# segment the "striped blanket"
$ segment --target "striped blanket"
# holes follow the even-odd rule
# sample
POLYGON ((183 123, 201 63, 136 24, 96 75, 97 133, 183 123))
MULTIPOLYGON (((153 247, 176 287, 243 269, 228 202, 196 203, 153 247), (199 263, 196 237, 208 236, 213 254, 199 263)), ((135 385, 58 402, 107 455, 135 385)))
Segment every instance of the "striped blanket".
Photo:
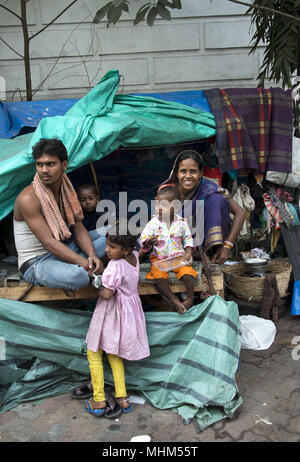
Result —
MULTIPOLYGON (((185 423, 193 421, 199 431, 224 418, 233 418, 236 409, 243 403, 235 380, 235 376, 239 361, 240 345, 239 331, 240 327, 238 308, 234 302, 227 302, 218 296, 212 296, 200 305, 196 305, 183 315, 167 312, 145 312, 151 356, 139 361, 124 361, 127 389, 140 391, 158 409, 172 409, 181 415, 185 423)), ((0 299, 0 335, 5 343, 5 354, 0 362, 0 375, 3 388, 1 414, 21 403, 67 392, 82 380, 87 380, 89 376, 85 339, 92 313, 75 310, 63 310, 46 308, 39 305, 8 300, 0 299), (22 369, 22 363, 35 357, 35 361, 30 370, 22 369)), ((105 359, 104 363, 105 381, 109 386, 113 384, 111 371, 105 359)))
POLYGON ((292 166, 293 105, 291 91, 285 91, 280 88, 231 88, 229 89, 213 89, 204 91, 216 120, 216 130, 220 171, 224 172, 234 169, 250 168, 262 171, 272 170, 291 173, 292 166))

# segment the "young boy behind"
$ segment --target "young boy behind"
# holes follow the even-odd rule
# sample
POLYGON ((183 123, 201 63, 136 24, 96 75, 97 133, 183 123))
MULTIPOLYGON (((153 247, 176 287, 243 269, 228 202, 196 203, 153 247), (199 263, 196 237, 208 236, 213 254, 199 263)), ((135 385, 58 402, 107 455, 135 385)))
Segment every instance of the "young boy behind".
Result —
POLYGON ((90 231, 96 229, 97 221, 101 214, 101 213, 96 211, 97 204, 99 201, 99 197, 97 193, 96 186, 92 183, 84 183, 79 185, 76 189, 77 195, 83 211, 84 217, 82 221, 87 230, 90 231))

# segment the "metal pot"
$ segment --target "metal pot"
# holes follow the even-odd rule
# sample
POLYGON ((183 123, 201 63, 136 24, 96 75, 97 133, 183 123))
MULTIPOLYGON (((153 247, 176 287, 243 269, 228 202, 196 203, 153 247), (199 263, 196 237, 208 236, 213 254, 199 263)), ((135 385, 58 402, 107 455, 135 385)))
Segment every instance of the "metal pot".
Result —
POLYGON ((250 259, 246 259, 244 262, 244 267, 247 274, 248 275, 253 277, 257 276, 258 277, 264 277, 264 276, 268 271, 269 260, 267 259, 256 258, 252 258, 250 259))

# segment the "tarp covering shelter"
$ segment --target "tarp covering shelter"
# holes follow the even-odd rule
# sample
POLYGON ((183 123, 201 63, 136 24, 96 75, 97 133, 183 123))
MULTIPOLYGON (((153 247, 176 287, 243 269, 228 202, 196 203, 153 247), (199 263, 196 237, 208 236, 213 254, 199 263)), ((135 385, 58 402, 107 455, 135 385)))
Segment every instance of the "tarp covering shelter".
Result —
POLYGON ((171 101, 155 99, 149 96, 116 95, 121 77, 116 69, 108 72, 92 90, 84 97, 77 102, 62 116, 45 117, 41 120, 33 134, 26 134, 13 139, 0 139, 1 156, 0 161, 0 219, 4 218, 13 208, 15 198, 23 188, 31 182, 36 168, 32 156, 32 146, 38 142, 40 138, 47 138, 58 137, 65 145, 68 152, 69 160, 67 173, 104 157, 121 147, 164 146, 208 138, 215 134, 215 120, 213 114, 196 108, 171 101))
MULTIPOLYGON (((200 305, 196 305, 183 315, 167 312, 145 312, 151 356, 140 361, 124 361, 127 389, 140 391, 152 405, 160 409, 171 409, 180 414, 186 423, 194 419, 199 432, 223 418, 233 418, 236 410, 242 403, 235 380, 235 376, 239 361, 240 345, 240 323, 237 305, 233 302, 225 302, 220 296, 212 296, 200 305)), ((1 413, 13 408, 19 404, 67 392, 81 380, 87 380, 89 376, 85 339, 92 313, 66 309, 52 309, 33 304, 0 299, 0 331, 1 343, 0 380, 2 404, 1 413)), ((113 381, 110 369, 106 361, 104 367, 106 384, 112 385, 113 381)))
MULTIPOLYGON (((59 115, 64 116, 67 111, 79 100, 77 99, 62 99, 56 100, 42 100, 26 101, 8 102, 0 101, 0 138, 7 139, 30 132, 33 132, 41 120, 46 117, 50 117, 59 115)), ((188 90, 184 91, 153 93, 135 93, 132 95, 141 96, 147 96, 163 100, 171 101, 187 105, 207 112, 211 112, 209 104, 203 90, 188 90)))

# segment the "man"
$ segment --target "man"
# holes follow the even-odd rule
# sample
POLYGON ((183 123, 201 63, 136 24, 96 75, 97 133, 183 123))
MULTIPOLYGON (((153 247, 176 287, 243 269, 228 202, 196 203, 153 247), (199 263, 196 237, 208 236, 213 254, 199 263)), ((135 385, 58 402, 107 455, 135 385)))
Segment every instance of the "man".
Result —
POLYGON ((15 202, 14 213, 14 235, 18 258, 19 271, 27 282, 53 288, 61 288, 67 290, 75 290, 88 284, 92 274, 100 274, 103 270, 103 265, 100 259, 105 253, 105 236, 100 234, 95 230, 89 233, 82 223, 83 213, 75 191, 65 173, 68 163, 67 151, 61 140, 55 139, 41 139, 33 148, 32 154, 36 162, 36 173, 32 184, 28 186, 20 193, 15 202))

